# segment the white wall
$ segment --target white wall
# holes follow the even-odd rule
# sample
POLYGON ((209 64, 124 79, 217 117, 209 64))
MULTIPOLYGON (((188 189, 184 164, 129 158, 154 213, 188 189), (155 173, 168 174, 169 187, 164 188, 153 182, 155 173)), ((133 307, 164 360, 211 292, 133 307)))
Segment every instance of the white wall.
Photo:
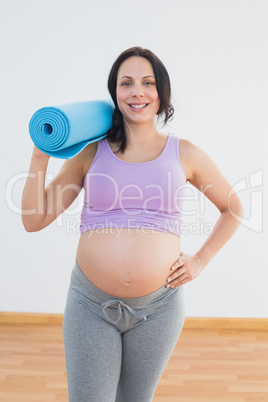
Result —
MULTIPOLYGON (((81 199, 51 226, 38 233, 27 233, 22 226, 19 210, 25 174, 28 169, 33 146, 28 131, 28 123, 32 114, 42 106, 107 97, 106 81, 111 65, 120 52, 135 44, 149 48, 161 58, 170 73, 176 117, 165 131, 171 131, 183 138, 189 139, 207 151, 232 185, 238 185, 240 197, 246 209, 246 219, 233 238, 215 257, 200 276, 185 287, 188 316, 247 317, 268 317, 267 209, 262 209, 261 200, 263 194, 263 205, 267 205, 267 187, 263 186, 267 178, 267 153, 268 59, 267 55, 268 35, 267 23, 268 3, 264 0, 204 0, 130 1, 90 0, 11 0, 0 2, 1 79, 1 189, 1 238, 0 311, 62 313, 79 236, 78 228, 81 199)), ((195 253, 206 237, 201 226, 195 232, 182 236, 182 250, 188 253, 195 253)), ((188 204, 200 210, 195 222, 206 222, 207 227, 214 224, 218 216, 216 208, 207 200, 202 211, 198 200, 188 204)), ((58 172, 63 160, 51 159, 48 170, 48 181, 58 172)))

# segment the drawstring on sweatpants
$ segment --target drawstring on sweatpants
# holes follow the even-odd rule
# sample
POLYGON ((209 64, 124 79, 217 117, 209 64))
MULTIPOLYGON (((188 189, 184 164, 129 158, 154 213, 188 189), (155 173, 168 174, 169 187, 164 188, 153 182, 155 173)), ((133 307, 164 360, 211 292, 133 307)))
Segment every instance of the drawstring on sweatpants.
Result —
POLYGON ((126 321, 126 324, 128 327, 129 323, 129 312, 134 315, 145 321, 146 320, 146 316, 140 314, 131 308, 131 307, 124 303, 120 300, 114 299, 116 300, 108 300, 107 302, 103 303, 102 304, 103 309, 102 310, 105 317, 109 322, 114 324, 118 323, 121 319, 122 315, 122 311, 124 313, 126 321), (111 320, 108 315, 106 311, 106 308, 110 307, 115 304, 117 304, 118 302, 118 316, 116 321, 111 320))

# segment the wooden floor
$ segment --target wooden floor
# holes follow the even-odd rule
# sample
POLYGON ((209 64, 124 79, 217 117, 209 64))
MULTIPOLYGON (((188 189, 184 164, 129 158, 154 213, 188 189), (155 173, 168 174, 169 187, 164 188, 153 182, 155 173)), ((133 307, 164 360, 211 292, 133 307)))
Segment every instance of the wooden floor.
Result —
MULTIPOLYGON (((174 352, 158 385, 153 402, 268 402, 268 331, 248 330, 220 330, 190 329, 184 328, 174 352)), ((5 324, 1 324, 0 329, 0 401, 11 402, 68 401, 63 342, 61 325, 5 324)))

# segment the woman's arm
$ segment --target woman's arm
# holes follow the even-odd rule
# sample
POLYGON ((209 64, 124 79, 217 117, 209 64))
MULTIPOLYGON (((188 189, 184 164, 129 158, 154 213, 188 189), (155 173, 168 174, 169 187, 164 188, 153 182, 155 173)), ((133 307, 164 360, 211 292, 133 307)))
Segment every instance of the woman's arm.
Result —
POLYGON ((237 194, 232 191, 232 187, 206 152, 187 140, 180 140, 180 154, 182 163, 185 168, 185 173, 188 181, 207 197, 219 210, 221 214, 214 227, 212 232, 199 250, 192 256, 181 253, 180 257, 172 266, 174 273, 169 276, 171 278, 170 285, 176 287, 186 283, 197 277, 221 248, 225 245, 239 227, 240 223, 233 216, 231 211, 242 218, 244 211, 242 204, 237 194))
POLYGON ((67 209, 77 197, 83 185, 83 181, 86 172, 85 165, 88 169, 88 161, 94 157, 94 153, 95 145, 89 144, 83 151, 73 158, 65 161, 56 177, 49 184, 45 189, 45 178, 48 164, 50 157, 42 152, 34 145, 28 176, 24 188, 22 198, 22 219, 25 229, 30 232, 34 231, 38 231, 44 228, 54 221, 57 217, 67 209))

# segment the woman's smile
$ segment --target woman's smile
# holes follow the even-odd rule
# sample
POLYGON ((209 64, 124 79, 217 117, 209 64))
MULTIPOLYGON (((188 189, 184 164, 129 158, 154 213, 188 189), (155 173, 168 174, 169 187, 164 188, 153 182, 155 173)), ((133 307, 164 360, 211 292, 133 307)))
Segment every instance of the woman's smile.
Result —
POLYGON ((148 107, 149 103, 131 103, 130 105, 129 103, 130 109, 131 109, 135 112, 140 112, 144 110, 148 107))

